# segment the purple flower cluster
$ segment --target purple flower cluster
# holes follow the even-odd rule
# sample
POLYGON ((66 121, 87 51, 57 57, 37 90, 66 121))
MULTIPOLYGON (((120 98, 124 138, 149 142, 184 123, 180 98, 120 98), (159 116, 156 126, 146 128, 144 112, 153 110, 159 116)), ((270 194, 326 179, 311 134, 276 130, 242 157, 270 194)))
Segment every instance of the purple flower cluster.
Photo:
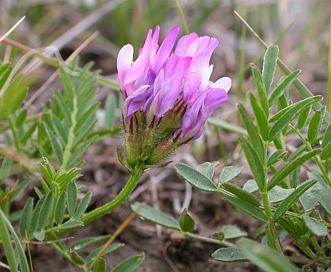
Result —
MULTIPOLYGON (((212 54, 219 43, 217 39, 206 36, 199 37, 195 32, 180 38, 173 52, 173 50, 179 31, 179 27, 175 27, 168 33, 160 46, 158 44, 160 28, 158 25, 153 35, 151 28, 148 32, 144 45, 140 50, 137 59, 133 61, 134 48, 129 44, 125 45, 119 52, 117 61, 118 75, 122 94, 125 100, 124 105, 124 126, 132 132, 134 124, 144 126, 143 130, 150 129, 157 131, 161 129, 174 142, 178 142, 177 146, 201 136, 205 122, 219 105, 228 99, 227 92, 231 86, 231 79, 227 77, 221 78, 215 82, 211 82, 210 77, 214 67, 209 62, 212 54)), ((154 146, 165 140, 162 136, 154 136, 156 142, 154 146)))

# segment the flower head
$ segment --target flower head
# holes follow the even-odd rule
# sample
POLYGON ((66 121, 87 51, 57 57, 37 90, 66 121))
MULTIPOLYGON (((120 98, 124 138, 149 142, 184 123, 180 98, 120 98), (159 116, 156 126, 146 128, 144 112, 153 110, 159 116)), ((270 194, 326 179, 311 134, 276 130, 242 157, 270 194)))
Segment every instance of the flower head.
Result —
POLYGON ((209 81, 214 66, 209 64, 212 53, 219 44, 217 39, 206 36, 200 37, 195 33, 181 37, 173 50, 179 31, 179 27, 175 27, 168 33, 160 46, 158 45, 160 27, 158 25, 153 34, 151 29, 149 29, 144 45, 139 51, 137 59, 133 62, 133 47, 129 44, 123 46, 118 55, 117 64, 118 74, 122 95, 125 100, 123 113, 126 138, 126 152, 128 164, 132 166, 138 163, 155 164, 168 155, 179 146, 193 139, 197 139, 201 136, 205 122, 220 104, 228 100, 227 93, 231 86, 231 79, 226 76, 214 82, 209 81))

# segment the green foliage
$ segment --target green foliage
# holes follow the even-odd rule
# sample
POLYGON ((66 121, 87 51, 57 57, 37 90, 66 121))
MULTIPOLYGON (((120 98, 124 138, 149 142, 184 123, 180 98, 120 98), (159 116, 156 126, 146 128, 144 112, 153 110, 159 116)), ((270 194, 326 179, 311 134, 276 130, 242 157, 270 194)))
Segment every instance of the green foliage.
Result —
POLYGON ((277 208, 274 215, 274 221, 277 221, 291 206, 294 202, 298 200, 301 195, 314 185, 315 185, 317 181, 312 181, 304 183, 300 186, 294 191, 285 199, 283 201, 277 208))
MULTIPOLYGON (((102 256, 105 256, 117 250, 122 247, 122 244, 118 243, 115 243, 109 246, 103 251, 102 256)), ((102 248, 102 247, 93 250, 87 257, 85 261, 87 265, 88 264, 92 263, 92 262, 98 254, 102 248)))
POLYGON ((0 210, 0 235, 8 261, 9 265, 11 271, 18 271, 18 264, 21 269, 21 271, 25 272, 29 272, 30 270, 27 259, 25 255, 23 246, 21 242, 16 233, 14 228, 1 209, 0 210), (10 239, 14 240, 16 248, 16 256, 15 254, 10 239))
POLYGON ((145 257, 144 253, 142 253, 142 254, 130 257, 115 267, 112 271, 113 272, 132 272, 136 271, 136 269, 140 267, 143 262, 145 257))
POLYGON ((238 242, 240 250, 244 256, 259 267, 264 271, 269 272, 280 272, 285 271, 292 272, 296 272, 299 270, 295 266, 279 253, 263 245, 247 239, 243 238, 238 242))
POLYGON ((211 180, 213 179, 214 173, 216 168, 219 163, 220 162, 205 162, 198 166, 197 171, 199 172, 211 180))
POLYGON ((197 170, 195 170, 190 167, 186 165, 182 164, 183 165, 176 165, 175 168, 179 176, 183 178, 193 186, 201 190, 208 192, 217 192, 217 188, 216 186, 211 179, 203 174, 197 170))
POLYGON ((111 93, 109 94, 108 95, 105 104, 105 113, 104 124, 105 128, 110 130, 115 128, 116 112, 116 106, 117 100, 115 94, 111 93))
POLYGON ((93 268, 93 272, 106 272, 106 262, 104 258, 99 258, 96 262, 93 268))
POLYGON ((327 225, 326 227, 327 223, 324 221, 324 225, 322 222, 323 222, 321 219, 321 221, 316 220, 315 218, 304 215, 303 218, 304 221, 307 227, 314 235, 318 237, 322 236, 326 236, 328 234, 327 225))
POLYGON ((98 243, 103 242, 109 239, 109 235, 105 236, 91 237, 80 240, 79 240, 75 242, 70 246, 70 250, 74 251, 78 251, 86 248, 90 246, 98 243))
MULTIPOLYGON (((240 174, 243 168, 242 167, 228 166, 229 167, 224 167, 221 172, 219 176, 219 182, 220 184, 231 181, 233 179, 240 174)), ((211 176, 210 178, 212 178, 211 176)))
POLYGON ((94 98, 96 90, 92 88, 95 82, 98 72, 88 73, 92 65, 88 63, 80 72, 78 77, 69 76, 65 69, 61 68, 61 73, 60 77, 63 88, 63 92, 55 90, 53 92, 54 97, 50 102, 51 113, 44 113, 42 117, 43 123, 43 127, 39 129, 39 145, 44 154, 50 157, 50 150, 59 164, 61 170, 67 170, 75 164, 95 140, 98 136, 93 133, 93 129, 96 122, 96 111, 99 105, 94 98), (51 150, 45 148, 50 144, 51 150), (45 136, 49 140, 45 142, 45 136))
POLYGON ((222 248, 215 251, 211 256, 211 257, 217 261, 224 262, 243 262, 248 260, 241 254, 241 253, 239 249, 235 248, 227 247, 229 248, 222 248))
POLYGON ((0 66, 0 120, 12 114, 17 111, 17 110, 21 105, 28 91, 26 83, 24 79, 23 75, 19 75, 13 78, 13 75, 11 75, 12 69, 9 63, 0 66))
POLYGON ((286 177, 298 167, 308 160, 310 159, 320 152, 320 150, 313 150, 299 157, 298 157, 284 165, 282 169, 278 171, 277 172, 270 180, 268 186, 268 190, 270 190, 280 183, 286 177))
POLYGON ((288 106, 284 108, 272 117, 272 118, 268 121, 272 123, 275 122, 275 123, 271 128, 269 141, 271 141, 275 139, 294 119, 296 117, 297 117, 300 112, 304 110, 312 104, 320 100, 321 100, 321 96, 315 96, 317 97, 313 97, 307 98, 294 104, 288 106))
POLYGON ((263 212, 258 208, 254 205, 249 204, 247 201, 244 201, 238 198, 233 197, 226 195, 222 198, 236 207, 243 211, 252 217, 258 220, 266 223, 267 222, 267 218, 263 212))
POLYGON ((162 226, 166 227, 170 229, 179 230, 181 229, 179 223, 173 218, 167 215, 166 214, 156 210, 149 206, 138 202, 135 202, 131 207, 132 210, 137 212, 139 216, 140 216, 146 220, 162 226))
POLYGON ((263 62, 262 79, 263 85, 265 89, 266 94, 268 95, 270 91, 271 85, 273 81, 274 75, 276 70, 278 54, 279 52, 278 46, 272 45, 267 48, 267 49, 265 53, 263 62))
POLYGON ((258 207, 260 206, 260 202, 257 198, 257 197, 250 193, 233 184, 229 182, 225 183, 223 183, 222 186, 229 192, 236 196, 237 198, 242 200, 246 202, 251 205, 258 207))
POLYGON ((36 238, 39 240, 44 240, 45 232, 49 232, 53 229, 59 230, 61 229, 76 228, 84 224, 80 220, 87 208, 91 198, 91 192, 86 193, 78 204, 77 195, 79 191, 75 183, 75 182, 80 176, 78 167, 70 169, 66 172, 56 171, 45 157, 43 163, 39 163, 39 167, 44 176, 40 180, 44 190, 45 194, 38 190, 39 199, 36 203, 35 207, 33 209, 33 199, 30 198, 23 209, 20 224, 20 232, 22 237, 26 236, 30 239, 36 238), (68 219, 64 222, 63 222, 65 218, 68 219), (54 222, 57 226, 53 226, 54 222))
POLYGON ((240 230, 237 226, 233 225, 226 225, 222 227, 222 231, 225 240, 236 239, 242 237, 244 237, 248 235, 247 232, 240 230))
POLYGON ((191 232, 194 228, 195 227, 195 223, 191 216, 187 213, 187 209, 184 209, 180 216, 179 220, 179 224, 182 231, 185 232, 191 232))

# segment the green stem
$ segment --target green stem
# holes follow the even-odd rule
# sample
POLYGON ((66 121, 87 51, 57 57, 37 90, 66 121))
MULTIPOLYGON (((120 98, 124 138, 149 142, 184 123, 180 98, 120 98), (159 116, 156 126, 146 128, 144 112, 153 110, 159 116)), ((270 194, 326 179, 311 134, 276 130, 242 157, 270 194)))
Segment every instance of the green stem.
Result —
MULTIPOLYGON (((271 248, 277 251, 282 254, 282 250, 275 228, 275 224, 273 220, 272 208, 271 203, 268 196, 267 183, 267 179, 266 179, 263 187, 263 191, 260 191, 260 193, 265 213, 266 216, 268 220, 268 222, 266 226, 266 233, 268 245, 271 248)), ((265 174, 265 177, 267 177, 268 168, 267 163, 268 146, 268 142, 264 141, 263 146, 263 159, 262 157, 263 164, 263 170, 265 174)))
MULTIPOLYGON (((331 180, 326 169, 324 167, 320 158, 316 156, 313 159, 319 168, 327 185, 331 190, 331 180)), ((290 128, 296 133, 305 145, 309 151, 312 151, 313 149, 310 143, 307 141, 306 140, 297 128, 296 128, 290 124, 290 128)))
POLYGON ((227 131, 236 133, 237 134, 247 136, 247 131, 244 129, 240 127, 225 121, 218 119, 216 119, 212 117, 210 117, 207 121, 208 124, 210 124, 227 131))
POLYGON ((181 18, 184 29, 186 34, 189 34, 189 30, 187 25, 183 11, 178 0, 174 0, 176 4, 179 14, 181 18))
POLYGON ((270 202, 268 196, 268 192, 261 192, 261 196, 266 216, 268 220, 268 221, 265 228, 266 231, 267 243, 269 247, 277 251, 282 254, 283 254, 281 246, 276 232, 275 225, 272 215, 272 211, 270 202))
MULTIPOLYGON (((111 202, 107 203, 100 207, 88 213, 79 220, 86 224, 112 211, 118 207, 125 202, 132 192, 136 186, 142 174, 144 169, 141 165, 137 165, 132 173, 123 189, 121 191, 111 202)), ((72 261, 71 256, 56 243, 51 245, 66 258, 70 261, 72 261)), ((59 230, 55 235, 52 231, 48 234, 54 241, 61 235, 68 232, 73 229, 66 229, 64 230, 59 230)), ((81 267, 86 271, 87 268, 81 267)))
POLYGON ((329 44, 328 61, 328 78, 327 93, 327 97, 326 108, 329 113, 331 113, 331 18, 330 16, 329 34, 329 44))
POLYGON ((230 242, 222 241, 219 240, 206 237, 205 237, 191 233, 181 233, 187 237, 192 238, 196 240, 197 240, 208 243, 220 245, 224 246, 229 247, 237 248, 238 247, 234 244, 230 242))
POLYGON ((0 236, 2 240, 3 245, 6 256, 10 269, 10 271, 14 271, 12 272, 18 271, 17 267, 17 263, 15 257, 14 251, 12 246, 10 236, 4 219, 5 215, 0 208, 1 213, 0 216, 0 236))
MULTIPOLYGON (((72 263, 83 270, 83 271, 87 271, 87 267, 84 265, 80 265, 73 261, 69 253, 65 250, 56 242, 52 243, 51 242, 51 246, 65 258, 72 263)), ((58 239, 57 238, 57 236, 52 233, 49 233, 48 236, 49 237, 54 240, 58 239)))
POLYGON ((326 254, 325 253, 316 240, 316 237, 311 237, 311 239, 310 240, 317 253, 320 254, 320 257, 325 258, 326 256, 326 254))
POLYGON ((68 162, 71 155, 73 145, 75 137, 75 133, 74 132, 77 122, 77 114, 78 108, 77 103, 77 97, 75 93, 73 95, 73 99, 72 104, 73 102, 73 107, 72 112, 70 117, 71 121, 71 125, 68 132, 68 138, 67 143, 64 149, 63 154, 63 159, 62 163, 60 167, 60 171, 66 171, 68 162))
POLYGON ((268 197, 268 193, 266 192, 260 192, 262 201, 263 203, 264 210, 267 218, 268 218, 268 222, 269 220, 272 216, 272 212, 270 203, 268 197))
MULTIPOLYGON (((239 64, 238 81, 239 99, 243 104, 245 101, 245 92, 244 87, 245 77, 245 73, 246 69, 245 68, 245 55, 246 49, 245 51, 246 33, 246 29, 247 28, 243 27, 241 33, 241 45, 240 43, 241 48, 239 54, 239 64)), ((244 15, 242 16, 246 17, 247 15, 247 1, 248 0, 244 1, 243 8, 244 9, 243 13, 244 15)))
POLYGON ((136 186, 143 172, 143 167, 139 165, 135 168, 133 172, 129 178, 126 184, 119 194, 111 202, 107 203, 100 207, 88 213, 80 219, 84 224, 86 224, 112 211, 118 207, 126 201, 128 197, 129 197, 136 186))
POLYGON ((221 158, 223 161, 225 165, 226 166, 230 165, 229 164, 227 157, 226 150, 223 142, 219 132, 216 126, 214 126, 214 129, 216 137, 218 143, 218 147, 221 158))

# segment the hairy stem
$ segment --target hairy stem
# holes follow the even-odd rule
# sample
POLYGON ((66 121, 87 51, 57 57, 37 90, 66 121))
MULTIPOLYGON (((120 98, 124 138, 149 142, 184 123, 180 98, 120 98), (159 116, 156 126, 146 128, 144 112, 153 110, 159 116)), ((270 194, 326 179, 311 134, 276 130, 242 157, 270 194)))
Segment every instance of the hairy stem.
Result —
POLYGON ((143 167, 139 166, 135 167, 134 171, 133 172, 130 176, 126 184, 119 194, 111 202, 107 203, 100 207, 88 213, 80 219, 84 224, 86 224, 112 211, 116 208, 118 207, 126 201, 128 197, 129 197, 136 186, 143 172, 143 167))

